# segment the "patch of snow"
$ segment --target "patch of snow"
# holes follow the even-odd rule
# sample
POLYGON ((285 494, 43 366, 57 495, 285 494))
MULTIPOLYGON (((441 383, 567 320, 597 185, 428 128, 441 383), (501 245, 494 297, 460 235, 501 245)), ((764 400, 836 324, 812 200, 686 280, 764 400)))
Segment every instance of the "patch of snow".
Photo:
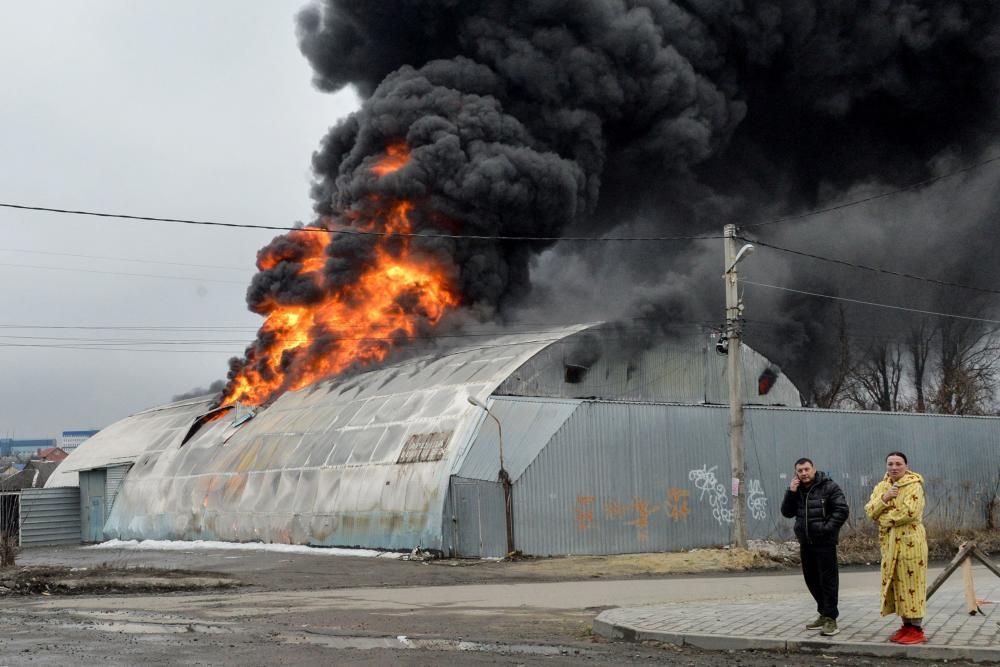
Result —
POLYGON ((111 549, 173 551, 208 550, 237 550, 262 551, 323 556, 345 556, 399 559, 404 555, 400 553, 380 551, 368 549, 357 549, 325 547, 314 547, 303 545, 260 543, 236 543, 216 541, 124 540, 113 539, 102 543, 86 547, 84 549, 111 549))

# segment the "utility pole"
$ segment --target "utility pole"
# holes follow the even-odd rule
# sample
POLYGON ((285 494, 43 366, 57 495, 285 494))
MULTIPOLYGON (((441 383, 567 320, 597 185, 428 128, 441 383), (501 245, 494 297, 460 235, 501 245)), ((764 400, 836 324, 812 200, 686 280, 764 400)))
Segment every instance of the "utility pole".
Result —
POLYGON ((736 264, 754 249, 752 245, 745 245, 738 253, 736 247, 736 225, 731 224, 724 226, 726 319, 725 334, 728 344, 727 350, 729 401, 729 420, 731 483, 734 500, 731 540, 734 547, 747 548, 746 499, 745 468, 743 438, 744 425, 741 350, 742 306, 740 302, 736 264))

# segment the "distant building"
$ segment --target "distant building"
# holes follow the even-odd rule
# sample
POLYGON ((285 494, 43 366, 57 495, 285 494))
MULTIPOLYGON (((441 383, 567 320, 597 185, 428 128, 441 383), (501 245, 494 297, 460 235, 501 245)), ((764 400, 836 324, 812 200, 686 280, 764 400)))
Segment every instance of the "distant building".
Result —
POLYGON ((50 447, 48 448, 38 450, 31 458, 32 461, 59 462, 67 458, 68 454, 62 449, 58 447, 50 447))
POLYGON ((48 479, 58 466, 58 463, 43 461, 30 461, 14 474, 6 476, 0 480, 0 492, 19 491, 28 488, 42 488, 48 479))
POLYGON ((71 430, 63 431, 61 437, 61 449, 68 453, 73 451, 78 446, 92 436, 98 433, 99 429, 92 429, 90 430, 71 430))
POLYGON ((37 439, 26 439, 0 438, 0 456, 9 456, 21 458, 27 458, 36 453, 41 449, 56 447, 58 443, 55 438, 37 439))

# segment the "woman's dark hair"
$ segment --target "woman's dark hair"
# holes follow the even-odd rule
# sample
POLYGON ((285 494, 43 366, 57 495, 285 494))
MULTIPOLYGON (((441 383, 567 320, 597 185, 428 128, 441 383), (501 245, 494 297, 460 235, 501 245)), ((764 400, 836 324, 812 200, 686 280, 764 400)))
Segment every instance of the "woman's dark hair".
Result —
POLYGON ((889 453, 886 457, 886 462, 890 456, 897 456, 903 459, 908 466, 908 461, 906 455, 903 453, 898 451, 894 451, 889 453))

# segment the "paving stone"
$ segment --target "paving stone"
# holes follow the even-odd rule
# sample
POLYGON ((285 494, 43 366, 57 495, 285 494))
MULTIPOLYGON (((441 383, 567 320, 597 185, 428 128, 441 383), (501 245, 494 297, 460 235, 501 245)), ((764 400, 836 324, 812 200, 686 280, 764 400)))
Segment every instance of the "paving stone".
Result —
MULTIPOLYGON (((608 637, 630 639, 653 639, 717 650, 758 648, 787 650, 849 652, 889 657, 922 657, 940 659, 1000 660, 1000 628, 992 617, 996 605, 981 605, 986 615, 967 615, 960 582, 950 582, 929 601, 924 623, 929 642, 921 646, 901 647, 888 642, 888 637, 900 626, 898 617, 879 617, 878 591, 842 595, 840 602, 839 634, 829 639, 803 627, 815 614, 815 602, 807 595, 784 600, 682 603, 609 610, 602 613, 594 623, 594 632, 608 637)), ((977 597, 1000 600, 1000 580, 977 582, 977 597)))

